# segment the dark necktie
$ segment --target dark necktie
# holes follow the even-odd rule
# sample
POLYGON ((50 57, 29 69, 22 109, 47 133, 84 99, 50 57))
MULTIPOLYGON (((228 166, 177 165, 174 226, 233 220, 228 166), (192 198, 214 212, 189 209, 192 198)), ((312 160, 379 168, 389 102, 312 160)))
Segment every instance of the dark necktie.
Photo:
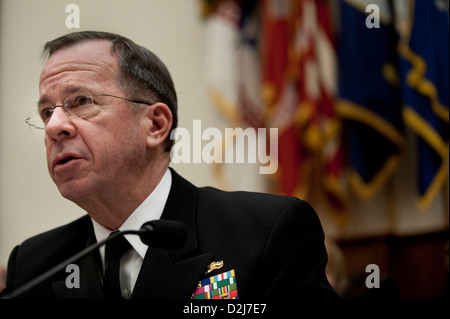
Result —
MULTIPOLYGON (((106 243, 105 250, 105 263, 106 267, 103 285, 106 295, 108 299, 121 299, 122 297, 119 277, 120 263, 120 259, 125 252, 131 247, 129 243, 123 235, 120 235, 106 243)), ((110 234, 110 236, 118 232, 117 231, 110 234)))

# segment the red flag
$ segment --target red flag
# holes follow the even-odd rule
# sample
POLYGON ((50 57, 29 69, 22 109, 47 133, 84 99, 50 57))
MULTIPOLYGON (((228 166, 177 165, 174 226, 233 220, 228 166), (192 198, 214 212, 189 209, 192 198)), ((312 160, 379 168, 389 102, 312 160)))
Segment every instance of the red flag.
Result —
POLYGON ((295 1, 285 0, 265 0, 263 4, 262 33, 262 66, 263 96, 267 112, 265 118, 267 127, 275 127, 279 128, 278 157, 278 172, 277 176, 279 187, 279 192, 285 194, 299 196, 302 191, 299 182, 302 178, 301 165, 303 156, 301 152, 300 141, 295 123, 295 118, 298 106, 297 85, 296 73, 289 72, 291 67, 289 53, 290 44, 293 39, 293 23, 297 13, 292 9, 296 6, 295 1))
POLYGON ((279 127, 279 153, 278 158, 279 176, 279 192, 286 194, 306 198, 310 195, 308 191, 309 185, 316 184, 328 203, 327 207, 340 212, 345 211, 345 198, 342 186, 343 177, 342 148, 340 138, 340 125, 334 111, 334 101, 337 89, 337 69, 336 56, 330 24, 327 0, 304 0, 300 1, 278 0, 268 0, 264 2, 263 35, 263 95, 270 112, 266 118, 268 126, 279 127), (320 183, 315 183, 314 178, 318 178, 320 183))

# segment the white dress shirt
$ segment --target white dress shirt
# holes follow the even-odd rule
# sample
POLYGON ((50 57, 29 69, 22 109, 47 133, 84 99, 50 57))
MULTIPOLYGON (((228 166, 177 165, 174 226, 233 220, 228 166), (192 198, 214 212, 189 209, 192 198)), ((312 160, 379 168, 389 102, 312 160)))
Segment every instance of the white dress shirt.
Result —
MULTIPOLYGON (((146 222, 160 219, 170 191, 172 180, 170 169, 167 169, 163 177, 160 182, 154 190, 141 204, 125 221, 119 228, 120 231, 129 230, 138 230, 146 222)), ((136 282, 143 260, 147 251, 148 246, 141 242, 139 236, 133 235, 124 235, 133 248, 123 255, 120 262, 120 281, 123 298, 130 298, 136 282)), ((93 224, 96 240, 100 241, 107 238, 112 231, 97 222, 91 218, 93 224)), ((100 254, 104 270, 105 268, 105 245, 100 248, 100 254)))

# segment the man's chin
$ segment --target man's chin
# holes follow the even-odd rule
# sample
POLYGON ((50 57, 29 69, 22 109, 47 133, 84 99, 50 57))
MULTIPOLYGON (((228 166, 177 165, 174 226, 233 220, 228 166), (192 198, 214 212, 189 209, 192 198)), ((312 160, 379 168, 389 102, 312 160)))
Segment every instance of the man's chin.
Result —
POLYGON ((58 186, 59 191, 61 195, 62 196, 67 199, 73 202, 83 201, 84 200, 89 197, 92 193, 87 186, 88 185, 83 184, 78 181, 74 181, 72 182, 66 182, 59 185, 58 186))

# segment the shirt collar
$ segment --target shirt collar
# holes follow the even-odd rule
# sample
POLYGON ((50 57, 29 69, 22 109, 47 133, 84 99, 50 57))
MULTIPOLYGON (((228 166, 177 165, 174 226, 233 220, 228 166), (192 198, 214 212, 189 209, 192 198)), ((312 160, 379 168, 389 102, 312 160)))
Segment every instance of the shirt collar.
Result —
MULTIPOLYGON (((120 231, 129 230, 138 230, 146 222, 160 219, 169 194, 172 182, 172 177, 170 169, 167 169, 161 181, 153 191, 141 204, 125 221, 119 228, 120 231)), ((133 235, 125 235, 128 241, 139 255, 144 258, 148 247, 140 240, 139 236, 133 235)), ((112 231, 91 218, 97 242, 107 238, 112 231)), ((100 253, 103 261, 104 255, 104 245, 100 249, 100 253)))

